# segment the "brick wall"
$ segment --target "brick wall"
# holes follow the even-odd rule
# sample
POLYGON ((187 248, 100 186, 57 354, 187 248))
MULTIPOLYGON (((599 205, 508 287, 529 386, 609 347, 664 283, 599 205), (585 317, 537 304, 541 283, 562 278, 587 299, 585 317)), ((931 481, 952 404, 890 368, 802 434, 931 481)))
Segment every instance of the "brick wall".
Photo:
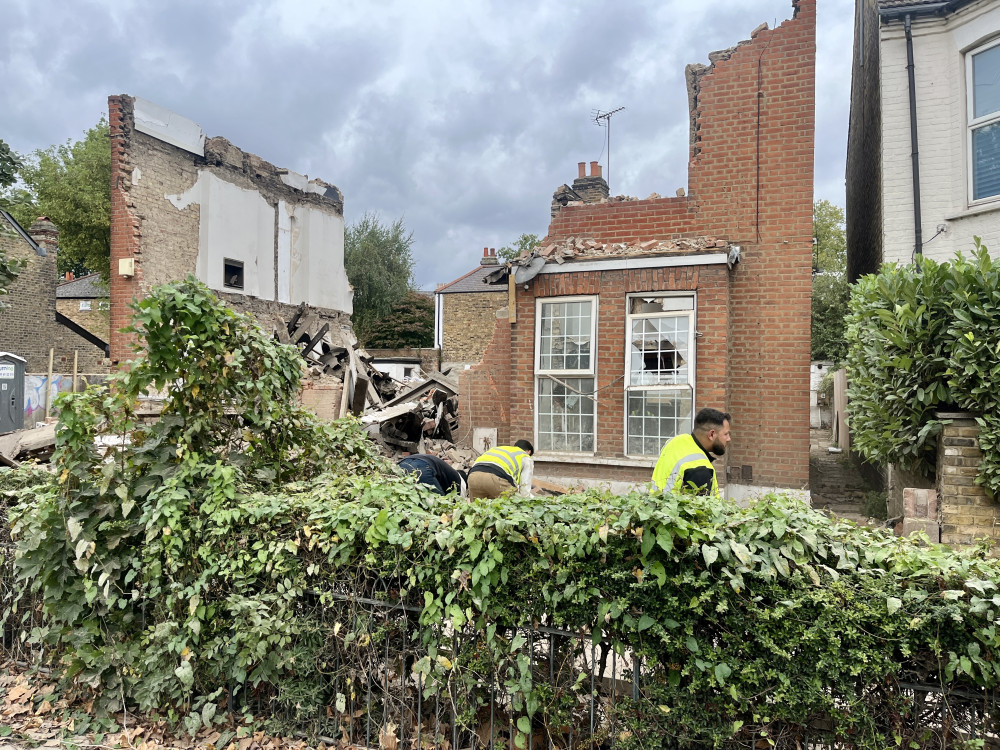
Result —
POLYGON ((505 308, 495 315, 494 331, 479 364, 459 372, 460 430, 455 442, 464 447, 471 446, 474 427, 496 427, 498 444, 506 445, 526 436, 530 438, 531 432, 512 436, 511 425, 511 399, 513 388, 510 377, 511 361, 511 329, 505 308))
POLYGON ((80 310, 80 304, 85 300, 65 298, 56 300, 56 310, 63 315, 100 338, 107 343, 110 336, 109 310, 100 308, 100 303, 107 301, 95 299, 88 300, 91 304, 91 310, 80 310))
POLYGON ((441 294, 443 327, 442 334, 442 363, 475 363, 480 361, 490 342, 496 321, 495 312, 501 308, 506 308, 508 296, 506 290, 499 292, 454 293, 441 294))
POLYGON ((985 537, 1000 539, 1000 505, 994 500, 989 498, 983 488, 974 482, 982 456, 978 443, 979 427, 970 414, 959 418, 953 418, 944 425, 938 439, 937 478, 938 511, 941 525, 941 543, 953 545, 971 544, 975 539, 985 537))
POLYGON ((10 294, 2 298, 7 308, 0 311, 0 351, 8 351, 26 359, 26 373, 47 373, 50 347, 55 349, 53 367, 56 372, 71 373, 76 352, 79 372, 102 373, 108 370, 103 351, 56 321, 57 249, 58 232, 53 224, 47 220, 39 220, 28 230, 35 240, 48 254, 42 258, 19 236, 12 232, 0 231, 0 246, 10 258, 27 259, 28 265, 10 288, 10 294))
MULTIPOLYGON (((517 290, 517 323, 511 326, 511 432, 520 433, 533 423, 534 298, 572 293, 602 295, 601 325, 609 329, 599 340, 599 386, 623 373, 624 300, 616 310, 610 300, 625 293, 689 284, 698 291, 698 374, 698 405, 723 407, 733 413, 735 438, 728 456, 730 475, 763 487, 808 488, 813 149, 815 126, 815 0, 797 0, 795 17, 717 57, 713 65, 691 74, 693 119, 688 197, 564 206, 554 214, 546 242, 573 236, 593 238, 601 242, 631 242, 696 235, 722 237, 742 246, 742 261, 727 278, 725 269, 661 269, 659 277, 642 280, 615 272, 538 276, 529 291, 517 290), (692 274, 682 282, 677 275, 692 274)), ((599 428, 598 451, 621 454, 621 419, 617 436, 599 428)), ((610 405, 606 425, 612 425, 623 407, 610 405)))
POLYGON ((598 398, 596 433, 598 456, 625 458, 625 397, 622 382, 625 374, 626 336, 626 294, 640 292, 697 292, 696 322, 698 331, 696 387, 698 406, 722 406, 725 398, 726 359, 728 328, 725 312, 728 308, 728 273, 725 266, 711 266, 550 274, 538 275, 527 291, 519 288, 517 296, 517 322, 511 326, 510 390, 511 432, 515 437, 531 437, 534 433, 536 298, 597 294, 596 388, 603 389, 598 398))

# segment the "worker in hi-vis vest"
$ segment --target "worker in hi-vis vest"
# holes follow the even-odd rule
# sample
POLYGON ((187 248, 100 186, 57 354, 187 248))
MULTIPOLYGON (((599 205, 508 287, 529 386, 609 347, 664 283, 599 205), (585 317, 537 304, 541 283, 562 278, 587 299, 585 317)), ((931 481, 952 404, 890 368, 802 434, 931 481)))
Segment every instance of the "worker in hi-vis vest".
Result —
POLYGON ((530 497, 533 466, 532 457, 534 448, 528 440, 517 440, 513 446, 501 446, 488 450, 478 457, 468 472, 467 483, 469 499, 485 498, 489 499, 496 498, 505 492, 516 489, 516 494, 530 497))
POLYGON ((693 491, 699 494, 721 495, 712 459, 723 456, 731 439, 731 418, 729 414, 708 407, 698 412, 695 418, 693 433, 676 436, 666 443, 662 450, 653 472, 652 481, 659 490, 693 491))

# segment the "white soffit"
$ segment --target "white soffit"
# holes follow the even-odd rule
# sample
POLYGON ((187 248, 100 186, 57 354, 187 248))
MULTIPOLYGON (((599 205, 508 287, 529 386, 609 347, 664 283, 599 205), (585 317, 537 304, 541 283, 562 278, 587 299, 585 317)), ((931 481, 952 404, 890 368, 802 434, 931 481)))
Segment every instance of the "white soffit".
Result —
POLYGON ((727 253, 711 253, 709 254, 695 254, 649 257, 621 258, 568 262, 561 264, 549 262, 540 270, 540 274, 549 274, 590 271, 620 270, 726 264, 727 260, 727 253))
POLYGON ((204 156, 205 136, 200 126, 195 122, 145 99, 136 97, 134 101, 134 117, 135 129, 170 144, 200 156, 204 156))

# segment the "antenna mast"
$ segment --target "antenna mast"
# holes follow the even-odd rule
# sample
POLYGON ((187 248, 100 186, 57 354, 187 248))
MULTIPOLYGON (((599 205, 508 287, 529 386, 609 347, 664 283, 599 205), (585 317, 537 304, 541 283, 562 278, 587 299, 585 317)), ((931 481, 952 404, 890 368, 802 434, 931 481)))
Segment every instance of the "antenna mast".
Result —
POLYGON ((606 146, 608 157, 608 170, 607 181, 609 184, 609 192, 610 190, 610 151, 611 117, 615 114, 626 109, 622 106, 603 113, 600 109, 594 111, 594 121, 598 126, 607 128, 606 142, 606 146))

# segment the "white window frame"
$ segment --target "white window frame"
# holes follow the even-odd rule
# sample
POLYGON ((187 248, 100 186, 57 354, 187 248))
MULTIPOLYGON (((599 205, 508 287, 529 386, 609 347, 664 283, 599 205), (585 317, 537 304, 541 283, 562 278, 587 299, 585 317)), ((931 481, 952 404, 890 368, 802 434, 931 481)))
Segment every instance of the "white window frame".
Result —
POLYGON ((967 142, 966 149, 968 172, 968 197, 970 207, 1000 200, 1000 192, 980 198, 974 198, 974 175, 975 165, 973 147, 973 135, 974 131, 991 124, 1000 124, 1000 108, 990 114, 975 118, 975 86, 973 66, 973 60, 974 56, 1000 45, 1000 36, 986 43, 969 50, 965 55, 966 76, 967 130, 966 138, 967 142))
POLYGON ((590 452, 584 451, 562 451, 540 450, 539 427, 539 384, 548 374, 561 378, 593 378, 595 392, 597 388, 597 324, 599 312, 599 300, 597 295, 571 295, 567 296, 536 298, 535 321, 535 348, 532 403, 534 415, 533 435, 537 453, 542 453, 572 456, 592 456, 596 454, 598 441, 598 397, 596 393, 590 397, 594 402, 594 450, 590 452), (543 305, 575 302, 591 302, 590 369, 563 370, 541 369, 541 347, 542 315, 543 305))
POLYGON ((625 351, 624 390, 623 451, 626 456, 638 458, 652 458, 649 454, 629 453, 629 396, 632 391, 642 391, 657 390, 665 391, 686 389, 691 392, 691 422, 690 429, 692 429, 697 395, 696 387, 697 373, 697 294, 693 292, 661 291, 647 291, 649 292, 630 293, 625 296, 625 320, 624 341, 625 351), (689 317, 688 348, 688 382, 684 384, 658 385, 631 385, 630 379, 632 360, 631 342, 632 332, 632 321, 637 318, 664 318, 667 317, 689 317), (684 298, 691 301, 691 309, 687 310, 669 311, 657 314, 634 315, 630 312, 631 300, 635 298, 648 298, 650 297, 684 298))
POLYGON ((91 300, 80 300, 79 305, 79 311, 92 311, 92 304, 91 300))

